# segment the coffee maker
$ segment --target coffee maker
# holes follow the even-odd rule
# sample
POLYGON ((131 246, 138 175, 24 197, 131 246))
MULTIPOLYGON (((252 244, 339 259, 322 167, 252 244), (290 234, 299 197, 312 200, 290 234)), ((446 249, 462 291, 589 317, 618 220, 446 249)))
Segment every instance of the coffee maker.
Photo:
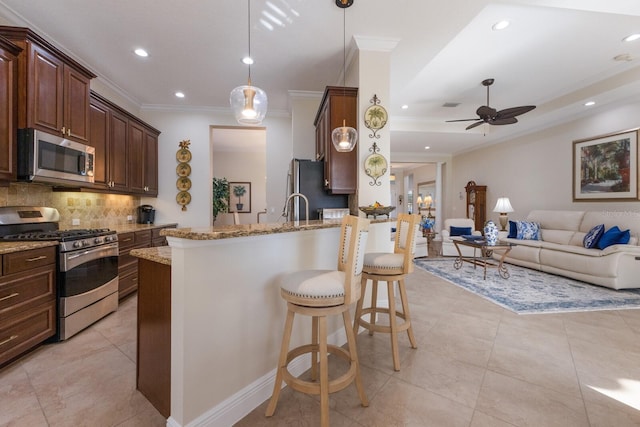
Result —
POLYGON ((150 205, 142 205, 138 207, 137 223, 142 224, 153 224, 155 217, 155 209, 150 205))

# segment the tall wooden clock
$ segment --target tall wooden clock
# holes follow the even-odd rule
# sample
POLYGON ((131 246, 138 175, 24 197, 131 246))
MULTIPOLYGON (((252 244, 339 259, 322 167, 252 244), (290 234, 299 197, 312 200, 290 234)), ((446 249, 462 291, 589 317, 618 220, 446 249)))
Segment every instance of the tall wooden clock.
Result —
POLYGON ((466 208, 467 218, 474 219, 474 230, 482 231, 486 220, 486 186, 479 186, 473 181, 469 181, 465 187, 467 196, 466 201, 466 208))

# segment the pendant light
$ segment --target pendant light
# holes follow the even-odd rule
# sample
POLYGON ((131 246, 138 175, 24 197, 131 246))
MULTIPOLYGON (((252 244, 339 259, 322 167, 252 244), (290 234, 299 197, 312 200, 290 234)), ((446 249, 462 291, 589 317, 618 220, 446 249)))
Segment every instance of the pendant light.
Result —
MULTIPOLYGON (((251 78, 251 66, 252 60, 248 60, 248 84, 236 87, 231 91, 230 98, 230 104, 236 118, 239 123, 245 125, 259 125, 265 117, 267 110, 267 96, 264 90, 252 85, 251 78)), ((251 58, 251 22, 250 17, 251 13, 250 0, 247 0, 248 6, 248 58, 251 58)))
MULTIPOLYGON (((331 135, 333 144, 336 150, 340 152, 349 152, 353 150, 357 142, 358 135, 356 129, 346 126, 346 119, 343 119, 342 126, 334 129, 331 135)), ((353 0, 336 0, 336 5, 343 9, 343 98, 345 114, 346 114, 346 31, 346 8, 350 7, 353 3, 353 0)))

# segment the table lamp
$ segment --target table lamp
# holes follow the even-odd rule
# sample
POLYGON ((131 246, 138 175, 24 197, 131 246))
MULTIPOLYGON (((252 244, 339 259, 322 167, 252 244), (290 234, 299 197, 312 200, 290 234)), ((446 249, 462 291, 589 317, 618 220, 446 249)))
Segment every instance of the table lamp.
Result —
POLYGON ((510 203, 509 198, 505 197, 499 197, 493 211, 499 213, 499 220, 501 227, 501 231, 506 231, 506 227, 508 223, 508 217, 507 213, 515 212, 510 203))
POLYGON ((422 208, 423 200, 421 196, 418 196, 417 200, 416 201, 417 206, 418 210, 418 214, 420 214, 422 208))
POLYGON ((428 215, 426 215, 430 218, 432 217, 431 212, 432 197, 430 195, 426 195, 424 199, 424 203, 427 205, 428 211, 428 215))

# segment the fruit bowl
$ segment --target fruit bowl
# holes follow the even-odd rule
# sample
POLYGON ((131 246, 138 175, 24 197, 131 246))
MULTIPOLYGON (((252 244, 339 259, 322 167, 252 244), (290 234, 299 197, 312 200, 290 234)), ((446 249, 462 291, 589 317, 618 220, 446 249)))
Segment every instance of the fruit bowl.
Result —
POLYGON ((382 206, 378 207, 368 206, 362 206, 358 209, 368 216, 372 215, 374 219, 379 215, 386 215, 389 219, 389 213, 395 209, 395 206, 382 206))

